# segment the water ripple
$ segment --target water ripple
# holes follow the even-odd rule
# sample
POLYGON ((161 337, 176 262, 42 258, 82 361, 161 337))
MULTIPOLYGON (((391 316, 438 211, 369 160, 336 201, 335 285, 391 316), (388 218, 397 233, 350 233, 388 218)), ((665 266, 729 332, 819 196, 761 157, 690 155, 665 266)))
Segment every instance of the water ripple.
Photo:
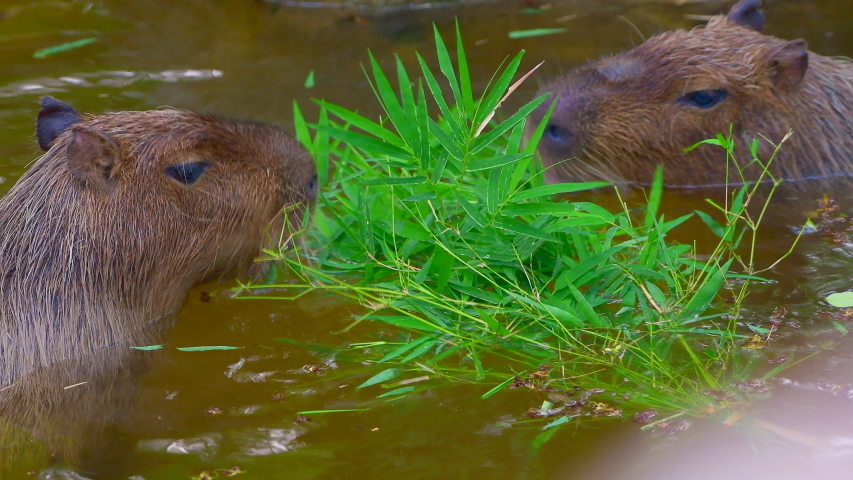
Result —
POLYGON ((214 69, 189 69, 185 70, 167 70, 159 72, 137 72, 120 70, 72 74, 54 78, 50 77, 23 81, 0 87, 0 98, 13 97, 24 95, 41 95, 58 92, 64 92, 71 88, 78 87, 103 87, 122 88, 141 81, 150 81, 168 83, 174 83, 182 81, 196 81, 220 78, 224 75, 223 71, 214 69))

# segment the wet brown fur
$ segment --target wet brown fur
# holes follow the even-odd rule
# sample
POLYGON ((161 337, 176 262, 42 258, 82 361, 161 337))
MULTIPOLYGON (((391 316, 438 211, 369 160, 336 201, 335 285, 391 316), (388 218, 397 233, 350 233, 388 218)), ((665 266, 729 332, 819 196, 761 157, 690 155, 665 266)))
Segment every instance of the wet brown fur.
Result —
MULTIPOLYGON (((797 44, 765 35, 720 16, 701 28, 668 32, 652 38, 630 51, 581 67, 539 91, 554 93, 557 103, 550 121, 571 132, 571 147, 550 141, 545 134, 538 148, 541 155, 549 182, 605 180, 626 184, 648 184, 657 165, 663 163, 665 183, 676 186, 716 185, 726 182, 726 157, 720 148, 704 146, 685 154, 682 149, 719 133, 728 134, 731 123, 741 148, 761 134, 778 143, 792 127, 795 135, 784 145, 771 171, 788 180, 831 177, 851 174, 853 153, 853 63, 808 52, 806 73, 800 82, 792 58, 783 54, 797 49, 797 44), (710 109, 701 109, 678 101, 686 92, 708 89, 726 89, 728 97, 710 109)), ((530 124, 538 124, 554 96, 532 115, 530 124)), ((767 161, 773 148, 768 142, 761 142, 760 159, 767 161)), ((746 179, 755 180, 760 170, 754 165, 746 170, 746 179)), ((743 147, 737 153, 742 166, 752 158, 743 147)), ((733 172, 729 182, 738 180, 733 172)))
POLYGON ((45 155, 38 159, 0 203, 0 415, 35 431, 62 418, 66 436, 81 432, 71 424, 90 414, 107 424, 113 420, 108 404, 127 402, 121 390, 135 382, 131 374, 144 354, 129 347, 161 342, 161 334, 182 305, 191 286, 205 280, 243 275, 257 269, 255 261, 262 247, 298 229, 306 206, 313 204, 313 195, 307 187, 317 172, 312 160, 293 138, 277 128, 258 123, 233 121, 175 109, 88 116, 59 136, 45 155), (102 183, 82 181, 71 173, 68 151, 76 131, 104 133, 118 145, 117 162, 102 183), (165 167, 201 159, 213 164, 194 184, 185 185, 164 175, 165 167), (288 225, 284 225, 282 208, 293 206, 287 213, 288 225), (76 382, 89 382, 81 387, 63 389, 76 382))

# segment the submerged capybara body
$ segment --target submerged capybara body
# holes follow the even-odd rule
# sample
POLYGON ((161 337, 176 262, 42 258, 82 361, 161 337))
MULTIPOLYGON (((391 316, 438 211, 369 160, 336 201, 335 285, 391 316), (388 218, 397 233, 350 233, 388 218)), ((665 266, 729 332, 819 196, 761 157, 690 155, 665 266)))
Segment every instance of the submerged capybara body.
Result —
MULTIPOLYGON (((227 278, 251 272, 263 247, 287 239, 300 228, 305 209, 312 205, 317 193, 316 169, 312 159, 293 138, 275 127, 176 110, 160 110, 83 117, 68 105, 47 97, 38 118, 37 133, 40 146, 47 151, 0 202, 0 415, 17 424, 45 432, 51 419, 63 417, 68 424, 75 422, 71 399, 120 398, 119 386, 135 382, 126 375, 138 364, 132 356, 145 354, 129 347, 159 343, 161 333, 182 305, 191 286, 208 279, 227 278)), ((110 423, 110 411, 91 412, 110 423)))
MULTIPOLYGON (((770 172, 789 181, 850 175, 853 157, 853 64, 808 52, 804 40, 787 41, 760 34, 764 21, 758 9, 758 0, 742 0, 725 16, 711 20, 708 25, 688 31, 672 31, 653 37, 634 49, 575 70, 539 91, 554 95, 530 117, 529 130, 540 122, 552 101, 557 101, 538 148, 549 182, 608 180, 620 184, 648 184, 657 165, 663 163, 665 184, 676 186, 697 186, 726 183, 727 162, 721 148, 705 145, 686 153, 683 149, 721 133, 728 136, 731 127, 738 146, 738 161, 742 168, 752 160, 747 145, 762 135, 776 144, 793 128, 795 134, 783 145, 770 172)), ((772 144, 762 140, 758 158, 766 162, 773 152, 772 144)), ((756 180, 761 172, 757 164, 744 168, 745 180, 756 180)), ((727 182, 738 183, 742 180, 732 168, 727 182)))

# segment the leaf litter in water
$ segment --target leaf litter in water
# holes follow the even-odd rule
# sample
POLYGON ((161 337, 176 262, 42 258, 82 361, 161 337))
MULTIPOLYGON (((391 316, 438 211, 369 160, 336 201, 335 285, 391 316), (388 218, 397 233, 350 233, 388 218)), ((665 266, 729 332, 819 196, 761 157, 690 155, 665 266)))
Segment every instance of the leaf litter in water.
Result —
POLYGON ((567 28, 540 28, 536 29, 513 31, 509 32, 508 35, 510 39, 518 39, 541 36, 563 33, 567 31, 567 28))
POLYGON ((99 37, 91 37, 82 39, 38 50, 34 52, 33 57, 39 59, 47 57, 47 56, 82 47, 97 41, 99 37))

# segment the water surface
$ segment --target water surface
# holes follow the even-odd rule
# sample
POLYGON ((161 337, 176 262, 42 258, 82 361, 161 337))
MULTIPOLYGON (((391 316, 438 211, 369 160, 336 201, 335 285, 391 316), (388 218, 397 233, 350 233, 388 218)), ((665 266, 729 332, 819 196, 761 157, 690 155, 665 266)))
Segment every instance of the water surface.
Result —
MULTIPOLYGON (((513 423, 544 400, 540 393, 522 389, 479 400, 491 386, 435 381, 433 389, 389 403, 376 398, 378 389, 353 389, 375 371, 360 368, 361 353, 344 349, 349 343, 398 335, 370 324, 342 333, 359 309, 333 297, 317 294, 293 302, 234 299, 228 283, 194 288, 164 349, 145 354, 145 373, 117 368, 117 385, 132 382, 138 395, 123 411, 99 411, 91 405, 70 406, 65 420, 45 419, 41 430, 66 439, 83 453, 78 470, 94 478, 189 479, 203 471, 239 466, 248 478, 461 478, 538 479, 588 477, 611 478, 804 478, 805 474, 841 479, 853 468, 853 419, 845 389, 830 391, 825 384, 853 384, 853 343, 843 338, 835 348, 782 374, 787 381, 757 407, 762 419, 823 440, 827 447, 817 449, 790 442, 770 441, 714 423, 698 421, 678 435, 646 433, 628 419, 581 419, 564 428, 538 451, 531 447, 542 423, 513 423), (77 432, 67 418, 78 419, 115 416, 102 435, 77 432), (295 423, 299 410, 370 408, 364 412, 312 415, 310 421, 295 423), (244 347, 234 351, 180 352, 174 346, 229 345, 244 347)), ((0 0, 0 176, 4 193, 39 154, 32 130, 39 97, 48 93, 90 112, 137 110, 168 106, 252 118, 290 127, 294 99, 312 117, 311 98, 322 98, 372 116, 379 113, 361 68, 369 48, 385 67, 392 65, 394 53, 414 69, 416 50, 430 59, 432 22, 450 39, 454 18, 460 19, 473 76, 481 88, 505 57, 527 49, 524 68, 545 60, 543 69, 508 102, 509 109, 529 99, 539 84, 590 59, 619 52, 662 30, 699 26, 701 16, 722 12, 719 1, 677 6, 668 2, 567 0, 553 3, 544 14, 524 14, 528 1, 494 2, 422 9, 297 8, 250 0, 21 2, 0 0), (43 59, 32 58, 35 50, 94 35, 100 39, 94 44, 43 59), (567 27, 564 34, 510 41, 508 31, 543 27, 567 27), (311 90, 303 85, 311 70, 317 83, 311 90)), ((789 350, 807 352, 839 336, 826 315, 835 311, 820 301, 827 293, 849 289, 853 246, 810 234, 792 257, 768 274, 776 283, 757 288, 748 299, 747 318, 759 324, 783 304, 793 325, 779 330, 780 342, 789 350)), ((774 2, 765 8, 769 33, 787 38, 806 38, 812 50, 828 55, 853 56, 853 29, 848 25, 853 5, 825 0, 806 2, 774 2)), ((785 251, 814 201, 798 194, 774 212, 762 238, 759 262, 769 263, 785 251)), ((41 446, 22 437, 0 448, 0 472, 12 478, 71 474, 54 471, 41 446)), ((673 210, 703 208, 702 197, 669 195, 673 210)), ((702 229, 698 223, 675 234, 683 241, 692 241, 702 229)))

